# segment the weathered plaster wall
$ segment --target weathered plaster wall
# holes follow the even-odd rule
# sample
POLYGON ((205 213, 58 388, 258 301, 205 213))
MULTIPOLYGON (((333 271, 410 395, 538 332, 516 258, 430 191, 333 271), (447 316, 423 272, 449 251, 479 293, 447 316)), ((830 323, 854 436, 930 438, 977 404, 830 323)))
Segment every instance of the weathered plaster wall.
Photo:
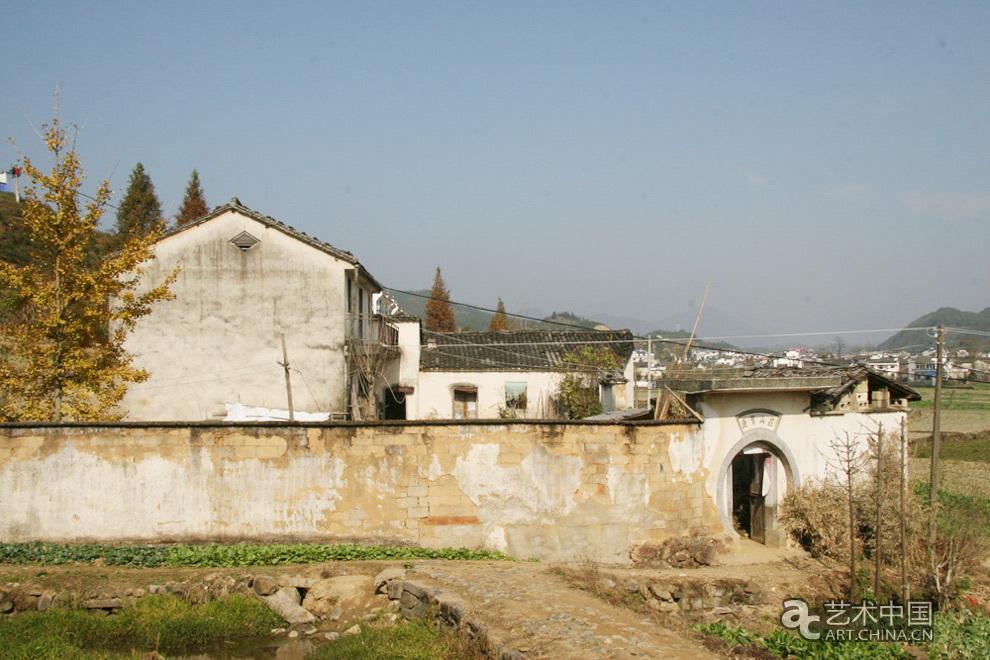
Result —
POLYGON ((161 283, 177 264, 181 269, 172 288, 174 299, 156 304, 149 315, 141 319, 126 341, 126 349, 134 358, 134 364, 151 372, 150 380, 130 387, 123 403, 131 420, 204 420, 223 411, 225 401, 282 409, 287 407, 284 374, 276 362, 282 360, 280 333, 285 332, 290 363, 305 372, 309 389, 295 375, 294 406, 298 411, 343 411, 344 401, 345 272, 351 265, 244 215, 232 211, 165 238, 156 245, 156 258, 142 277, 144 289, 161 283), (244 230, 261 241, 245 252, 229 242, 244 230))
POLYGON ((201 539, 386 539, 430 546, 457 546, 502 550, 521 558, 571 560, 589 557, 612 563, 626 563, 632 547, 678 537, 720 531, 714 502, 704 491, 707 471, 686 448, 701 446, 698 427, 682 425, 494 424, 403 424, 303 426, 268 425, 134 426, 73 426, 33 428, 0 425, 0 540, 101 541, 201 539))

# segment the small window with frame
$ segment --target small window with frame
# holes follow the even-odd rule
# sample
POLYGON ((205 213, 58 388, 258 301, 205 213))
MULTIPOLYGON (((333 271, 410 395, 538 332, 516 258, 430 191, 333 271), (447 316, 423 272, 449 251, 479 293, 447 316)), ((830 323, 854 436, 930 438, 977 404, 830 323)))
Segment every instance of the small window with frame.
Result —
POLYGON ((527 396, 527 382, 519 382, 507 381, 505 384, 505 394, 506 408, 515 411, 525 412, 528 403, 527 396))
POLYGON ((453 419, 477 419, 478 415, 478 392, 477 387, 469 386, 453 387, 453 419))

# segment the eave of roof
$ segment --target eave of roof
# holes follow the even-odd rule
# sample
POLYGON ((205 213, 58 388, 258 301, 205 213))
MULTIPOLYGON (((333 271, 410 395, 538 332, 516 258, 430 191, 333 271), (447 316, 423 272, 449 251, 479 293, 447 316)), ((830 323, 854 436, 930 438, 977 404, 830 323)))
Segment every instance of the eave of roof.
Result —
POLYGON ((381 285, 360 263, 351 253, 333 246, 270 217, 257 212, 241 204, 235 196, 229 203, 215 208, 209 213, 183 226, 174 228, 164 234, 159 240, 163 240, 167 238, 206 223, 228 212, 234 212, 257 221, 266 227, 274 229, 303 243, 341 260, 354 265, 359 271, 363 277, 379 290, 384 289, 381 285))
POLYGON ((753 379, 744 377, 732 378, 699 378, 662 380, 663 383, 675 391, 693 394, 716 392, 775 391, 816 391, 840 386, 842 381, 836 376, 831 377, 779 378, 765 378, 753 379))

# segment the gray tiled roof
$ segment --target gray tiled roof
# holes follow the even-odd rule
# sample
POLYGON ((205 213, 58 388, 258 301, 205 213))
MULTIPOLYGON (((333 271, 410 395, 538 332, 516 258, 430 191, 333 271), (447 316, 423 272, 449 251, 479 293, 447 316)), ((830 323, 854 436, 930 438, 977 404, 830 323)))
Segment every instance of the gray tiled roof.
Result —
POLYGON ((865 379, 871 379, 887 386, 891 393, 897 398, 906 398, 910 400, 920 400, 920 396, 916 391, 898 382, 863 365, 853 365, 840 367, 816 366, 799 368, 795 367, 761 368, 750 370, 743 374, 743 378, 760 379, 775 379, 829 377, 836 377, 839 381, 839 385, 817 392, 819 396, 830 400, 835 399, 849 391, 865 379))
POLYGON ((420 366, 422 370, 437 371, 567 371, 564 360, 566 354, 578 351, 585 345, 606 347, 615 354, 620 365, 626 365, 634 348, 632 332, 625 330, 605 331, 578 328, 572 329, 524 330, 489 332, 434 333, 424 330, 420 366))
POLYGON ((774 390, 809 391, 814 401, 824 400, 833 401, 855 388, 857 384, 869 379, 875 385, 885 387, 890 391, 892 398, 904 398, 910 401, 915 401, 921 398, 916 391, 880 373, 861 365, 839 367, 825 366, 765 368, 750 369, 739 375, 727 378, 690 378, 665 381, 673 390, 697 393, 719 391, 774 390))

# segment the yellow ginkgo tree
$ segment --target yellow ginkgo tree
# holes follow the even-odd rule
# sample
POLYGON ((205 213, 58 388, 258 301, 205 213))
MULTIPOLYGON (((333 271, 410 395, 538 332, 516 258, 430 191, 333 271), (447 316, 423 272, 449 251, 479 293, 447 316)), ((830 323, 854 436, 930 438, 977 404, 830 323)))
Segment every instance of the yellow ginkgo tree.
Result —
POLYGON ((126 237, 112 254, 94 259, 97 226, 112 193, 106 180, 84 205, 79 190, 85 177, 73 143, 59 122, 56 110, 55 119, 40 130, 53 164, 50 172, 44 172, 29 158, 22 156, 24 172, 31 181, 24 194, 23 220, 30 237, 31 261, 19 267, 0 262, 0 291, 7 291, 16 314, 0 327, 0 421, 107 421, 121 418, 126 412, 118 407, 129 383, 144 381, 150 374, 134 365, 123 347, 125 336, 156 301, 170 298, 169 287, 176 276, 175 272, 150 291, 136 294, 136 276, 153 256, 153 245, 165 227, 158 228, 150 234, 126 237))

